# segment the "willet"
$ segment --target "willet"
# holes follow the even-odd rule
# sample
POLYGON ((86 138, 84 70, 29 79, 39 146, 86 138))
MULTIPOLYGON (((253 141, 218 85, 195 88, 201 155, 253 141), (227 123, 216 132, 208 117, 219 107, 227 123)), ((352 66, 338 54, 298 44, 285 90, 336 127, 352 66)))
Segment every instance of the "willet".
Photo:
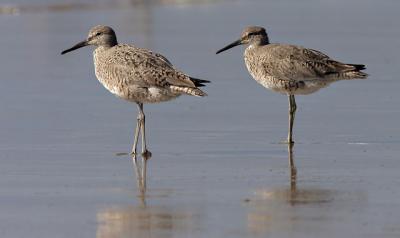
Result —
POLYGON ((115 32, 111 27, 99 25, 90 29, 87 39, 66 50, 61 53, 62 54, 90 45, 96 46, 93 55, 94 59, 95 75, 102 85, 109 91, 118 97, 136 103, 138 107, 138 113, 137 122, 132 150, 133 159, 138 173, 136 157, 139 134, 141 131, 142 154, 143 160, 140 178, 142 182, 141 186, 145 188, 146 168, 146 160, 152 156, 146 145, 145 128, 145 115, 143 111, 143 103, 156 103, 171 100, 183 94, 202 97, 207 95, 199 88, 209 81, 191 77, 180 71, 174 68, 172 64, 163 56, 149 50, 126 44, 118 44, 115 32))
POLYGON ((291 144, 294 143, 292 135, 293 126, 296 109, 295 95, 305 95, 313 93, 322 88, 327 87, 330 83, 341 80, 358 79, 365 79, 368 75, 360 70, 365 69, 365 66, 360 64, 346 64, 332 59, 325 54, 315 50, 293 45, 270 43, 268 36, 264 28, 255 26, 251 26, 244 29, 241 35, 240 39, 228 45, 217 52, 217 54, 238 45, 249 44, 244 53, 244 58, 247 69, 255 80, 263 86, 276 92, 288 95, 289 101, 289 129, 287 143, 291 144))

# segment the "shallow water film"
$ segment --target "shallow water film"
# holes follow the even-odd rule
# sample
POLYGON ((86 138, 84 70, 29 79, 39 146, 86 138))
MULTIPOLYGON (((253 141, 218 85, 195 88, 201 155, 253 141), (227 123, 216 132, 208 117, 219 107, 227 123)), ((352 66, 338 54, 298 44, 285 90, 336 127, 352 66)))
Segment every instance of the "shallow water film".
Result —
POLYGON ((399 72, 400 58, 399 1, 325 0, 321 1, 209 0, 185 1, 74 0, 68 1, 44 0, 0 0, 1 53, 0 133, 0 237, 12 238, 25 237, 94 237, 101 238, 124 237, 200 237, 305 237, 400 237, 400 141, 399 72), (136 124, 137 108, 134 104, 116 98, 101 86, 94 74, 92 51, 89 46, 61 57, 62 51, 85 39, 90 28, 98 23, 113 27, 120 43, 130 43, 162 53, 179 69, 195 77, 213 81, 203 89, 210 95, 203 98, 184 96, 166 103, 145 105, 148 146, 153 155, 147 162, 147 189, 144 197, 138 186, 132 160, 129 156, 136 124), (216 51, 239 37, 243 27, 257 24, 266 28, 271 42, 291 43, 319 50, 338 60, 367 66, 368 79, 339 81, 314 94, 296 97, 297 111, 294 127, 295 144, 292 148, 280 142, 286 139, 288 127, 288 97, 267 90, 253 80, 243 63, 243 47, 237 47, 216 56, 216 51), (294 163, 296 171, 289 168, 290 158, 294 163))

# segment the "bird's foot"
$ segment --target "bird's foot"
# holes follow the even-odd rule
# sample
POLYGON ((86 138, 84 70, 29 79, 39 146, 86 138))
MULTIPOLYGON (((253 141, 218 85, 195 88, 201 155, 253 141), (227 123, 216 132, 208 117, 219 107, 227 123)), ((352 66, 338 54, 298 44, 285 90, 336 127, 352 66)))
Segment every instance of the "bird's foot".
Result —
POLYGON ((133 150, 130 154, 131 157, 136 157, 137 155, 138 154, 134 151, 133 150))
MULTIPOLYGON (((146 149, 145 151, 141 153, 141 156, 147 160, 147 159, 151 159, 149 158, 153 155, 152 154, 149 150, 146 149)), ((137 152, 133 151, 130 153, 131 157, 136 158, 136 157, 138 154, 137 152)))
POLYGON ((281 144, 285 144, 290 145, 294 145, 295 142, 292 140, 284 140, 278 143, 281 144))
POLYGON ((146 159, 147 160, 151 158, 152 154, 149 150, 146 149, 143 153, 142 151, 142 157, 146 159))

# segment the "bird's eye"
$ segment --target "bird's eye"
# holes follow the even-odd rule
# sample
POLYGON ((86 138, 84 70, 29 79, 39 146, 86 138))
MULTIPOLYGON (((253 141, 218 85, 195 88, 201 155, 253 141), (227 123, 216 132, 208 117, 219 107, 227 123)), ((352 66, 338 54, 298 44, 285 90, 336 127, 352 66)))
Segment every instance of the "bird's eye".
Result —
POLYGON ((99 32, 95 34, 97 35, 95 36, 100 36, 101 34, 101 32, 99 32))

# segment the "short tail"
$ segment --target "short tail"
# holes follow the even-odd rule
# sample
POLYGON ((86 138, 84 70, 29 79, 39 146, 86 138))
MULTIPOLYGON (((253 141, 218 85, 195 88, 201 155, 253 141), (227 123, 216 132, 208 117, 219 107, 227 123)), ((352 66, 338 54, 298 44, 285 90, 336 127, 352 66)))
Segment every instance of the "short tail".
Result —
POLYGON ((347 79, 366 79, 368 76, 368 74, 360 71, 354 71, 346 73, 346 76, 350 77, 347 79))
POLYGON ((197 88, 190 87, 178 86, 173 86, 171 85, 170 87, 172 91, 173 91, 190 95, 195 96, 201 97, 206 96, 207 96, 207 94, 201 90, 197 88))
POLYGON ((196 87, 201 87, 206 86, 203 84, 207 83, 210 83, 210 81, 206 80, 204 80, 196 78, 190 77, 190 80, 194 83, 196 87))

